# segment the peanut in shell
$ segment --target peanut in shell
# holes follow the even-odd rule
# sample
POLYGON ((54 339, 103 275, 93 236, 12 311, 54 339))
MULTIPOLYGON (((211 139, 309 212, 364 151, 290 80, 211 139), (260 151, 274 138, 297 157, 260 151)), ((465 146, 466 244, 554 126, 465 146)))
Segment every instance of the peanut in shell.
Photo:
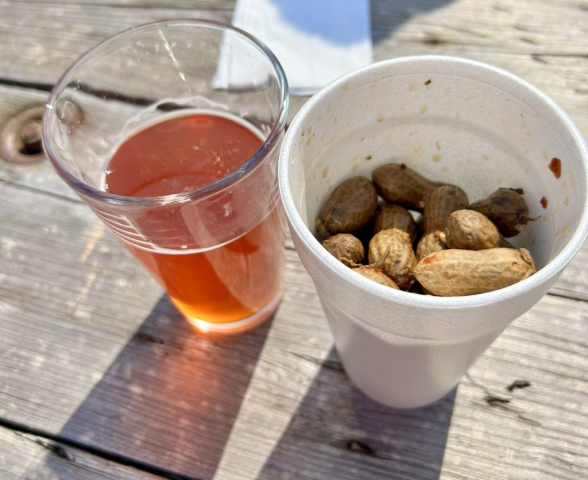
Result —
POLYGON ((416 253, 416 258, 418 262, 429 254, 437 252, 447 249, 447 247, 440 239, 436 232, 431 232, 423 235, 420 240, 417 246, 416 253))
POLYGON ((336 258, 348 267, 356 267, 363 259, 365 255, 364 248, 361 241, 352 234, 343 233, 328 237, 322 243, 323 247, 336 258))
POLYGON ((455 211, 449 216, 445 230, 440 236, 440 240, 444 242, 449 248, 456 249, 479 250, 496 247, 500 240, 500 235, 495 225, 485 216, 478 212, 472 210, 465 209, 455 211))
POLYGON ((448 218, 454 211, 462 209, 468 208, 469 202, 467 194, 459 187, 451 185, 445 185, 437 188, 427 197, 423 215, 424 217, 424 226, 425 234, 439 230, 444 230, 447 225, 448 218))
POLYGON ((417 238, 418 230, 417 225, 412 215, 403 207, 399 205, 388 204, 378 206, 374 220, 374 233, 378 233, 379 231, 394 228, 406 232, 409 236, 413 244, 417 238))
POLYGON ((537 272, 536 268, 529 251, 525 249, 492 248, 483 250, 468 250, 450 249, 431 254, 420 261, 413 270, 415 277, 425 289, 438 296, 464 296, 485 293, 507 287, 525 279, 537 272))
POLYGON ((373 184, 366 177, 360 176, 347 179, 343 182, 335 189, 321 212, 319 217, 315 223, 318 232, 321 233, 327 232, 331 234, 346 233, 351 233, 361 229, 369 224, 375 212, 377 205, 377 193, 373 184))
POLYGON ((432 182, 412 169, 408 167, 403 163, 389 163, 376 168, 372 173, 372 179, 379 195, 388 202, 398 204, 408 208, 419 210, 423 210, 425 206, 425 199, 433 190, 440 186, 445 185, 442 183, 432 182))
POLYGON ((380 269, 373 266, 364 266, 362 265, 352 269, 355 272, 373 281, 382 285, 390 287, 394 289, 398 289, 398 287, 394 281, 389 277, 380 269))
POLYGON ((521 189, 499 188, 485 199, 472 203, 469 208, 479 212, 484 215, 495 224, 501 234, 505 237, 509 237, 516 236, 520 231, 520 227, 537 218, 531 218, 529 215, 529 210, 521 189))
POLYGON ((371 239, 369 244, 368 259, 371 264, 376 264, 395 282, 399 289, 408 291, 414 282, 414 278, 412 274, 412 270, 416 264, 416 260, 410 237, 406 232, 394 228, 380 231, 371 239))

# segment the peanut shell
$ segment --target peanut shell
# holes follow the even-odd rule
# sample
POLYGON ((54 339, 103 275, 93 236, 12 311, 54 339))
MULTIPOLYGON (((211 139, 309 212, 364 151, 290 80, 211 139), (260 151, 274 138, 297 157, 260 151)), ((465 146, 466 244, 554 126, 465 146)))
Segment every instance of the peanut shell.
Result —
POLYGON ((323 247, 336 258, 348 267, 354 267, 362 261, 365 255, 364 248, 361 241, 351 234, 343 233, 326 238, 322 243, 323 247))
POLYGON ((435 189, 427 198, 424 213, 424 225, 425 233, 429 233, 438 230, 444 230, 447 225, 447 220, 452 213, 457 210, 468 208, 469 202, 467 195, 461 188, 451 185, 445 185, 435 189))
POLYGON ((377 205, 377 193, 373 184, 366 177, 360 176, 356 176, 348 179, 341 183, 333 192, 331 196, 322 210, 320 215, 316 222, 316 227, 319 232, 325 231, 331 234, 346 233, 350 233, 359 230, 367 225, 374 215, 377 205))
POLYGON ((518 227, 528 223, 528 221, 538 219, 529 217, 529 210, 521 189, 500 188, 489 195, 486 199, 475 202, 469 206, 470 209, 480 212, 495 224, 501 234, 505 237, 510 237, 515 236, 521 231, 518 227))
POLYGON ((439 238, 436 232, 431 232, 422 236, 417 246, 416 253, 416 257, 417 261, 419 261, 428 255, 432 253, 438 252, 447 249, 447 247, 439 238))
POLYGON ((372 173, 372 179, 376 187, 378 194, 388 202, 398 204, 408 208, 419 210, 423 209, 425 205, 425 198, 436 188, 444 184, 431 181, 405 165, 404 163, 389 163, 376 168, 372 173))
POLYGON ((398 287, 394 281, 389 277, 380 269, 376 268, 372 266, 364 266, 362 265, 352 269, 353 271, 373 281, 382 285, 390 287, 394 289, 398 289, 398 287))
POLYGON ((479 250, 493 248, 499 243, 500 235, 495 225, 486 217, 480 213, 472 210, 463 209, 455 211, 449 216, 444 234, 440 238, 449 248, 456 249, 479 250))
POLYGON ((414 253, 410 236, 406 232, 393 228, 378 232, 371 240, 369 244, 368 259, 371 264, 376 264, 395 282, 399 289, 403 290, 407 290, 412 286, 414 279, 411 272, 416 263, 416 259, 414 253))
POLYGON ((529 251, 525 249, 492 248, 479 251, 451 249, 434 253, 426 257, 417 264, 413 271, 416 278, 425 289, 438 296, 461 296, 478 294, 497 290, 514 284, 534 274, 536 270, 534 263, 529 251))
POLYGON ((374 233, 378 233, 379 231, 394 228, 406 232, 409 236, 413 244, 416 239, 418 231, 417 225, 412 215, 406 209, 399 205, 390 205, 382 205, 377 208, 374 223, 374 233))

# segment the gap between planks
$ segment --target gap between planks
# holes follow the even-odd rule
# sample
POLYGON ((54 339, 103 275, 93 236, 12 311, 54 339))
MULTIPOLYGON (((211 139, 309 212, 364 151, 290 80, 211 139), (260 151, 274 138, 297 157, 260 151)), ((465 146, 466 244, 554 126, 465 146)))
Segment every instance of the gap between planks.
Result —
POLYGON ((123 455, 105 450, 77 441, 73 440, 38 429, 0 417, 0 426, 15 433, 22 434, 23 437, 45 448, 61 458, 65 461, 76 463, 76 457, 70 453, 66 447, 70 447, 102 459, 132 468, 139 471, 160 477, 175 480, 200 480, 199 477, 189 476, 166 469, 123 455), (39 437, 36 439, 32 439, 27 436, 39 437))

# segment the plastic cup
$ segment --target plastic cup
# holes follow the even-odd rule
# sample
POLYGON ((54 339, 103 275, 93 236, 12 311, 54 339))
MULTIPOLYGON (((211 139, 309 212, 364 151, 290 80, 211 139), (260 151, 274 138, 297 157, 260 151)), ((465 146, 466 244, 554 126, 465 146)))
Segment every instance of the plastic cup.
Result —
POLYGON ((380 403, 399 408, 415 408, 434 402, 451 390, 474 362, 512 321, 528 310, 548 291, 586 238, 588 229, 587 188, 588 154, 586 145, 573 123, 545 94, 510 73, 481 63, 450 57, 425 56, 395 59, 370 66, 342 78, 320 91, 302 108, 288 130, 281 153, 279 171, 280 190, 295 247, 314 282, 346 371, 358 388, 380 403), (394 290, 358 276, 330 255, 315 238, 314 221, 330 193, 342 180, 359 174, 371 178, 371 170, 389 161, 401 161, 433 180, 450 182, 465 189, 471 201, 479 200, 499 187, 523 188, 531 215, 542 217, 528 224, 524 232, 509 240, 516 246, 530 249, 540 271, 522 282, 494 292, 462 297, 434 297, 394 290), (553 158, 561 159, 562 174, 558 179, 548 166, 553 158), (548 200, 546 209, 540 204, 543 197, 548 200))
MULTIPOLYGON (((133 28, 106 40, 85 54, 66 71, 51 93, 43 119, 43 140, 47 155, 58 173, 168 292, 171 300, 198 330, 223 334, 238 333, 257 325, 272 315, 281 297, 284 265, 283 216, 277 185, 277 163, 288 111, 288 85, 280 64, 266 46, 245 32, 231 26, 209 21, 184 19, 157 22, 133 28), (195 189, 157 197, 134 197, 111 194, 106 187, 109 162, 121 144, 132 135, 156 123, 189 114, 205 114, 229 119, 247 128, 260 138, 261 147, 237 169, 213 182, 195 189), (223 81, 224 58, 239 65, 244 81, 237 89, 223 81)), ((218 151, 216 161, 222 162, 223 151, 218 151)), ((186 165, 195 160, 188 156, 182 160, 186 165)))

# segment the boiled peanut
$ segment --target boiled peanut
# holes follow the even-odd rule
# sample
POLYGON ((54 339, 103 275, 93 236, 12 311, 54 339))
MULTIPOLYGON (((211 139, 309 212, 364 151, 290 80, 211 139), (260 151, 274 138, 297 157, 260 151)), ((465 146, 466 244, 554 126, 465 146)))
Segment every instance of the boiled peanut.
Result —
POLYGON ((420 210, 424 209, 426 197, 436 188, 444 184, 442 183, 432 182, 407 166, 403 163, 389 163, 376 168, 372 173, 372 179, 376 187, 378 194, 388 202, 399 204, 405 207, 420 210))
POLYGON ((382 285, 390 287, 394 289, 398 289, 398 287, 394 281, 384 273, 381 269, 371 266, 364 266, 362 265, 352 269, 355 272, 369 279, 382 285))
POLYGON ((316 227, 319 232, 326 230, 329 234, 346 233, 350 233, 359 230, 364 227, 369 223, 375 212, 377 205, 377 193, 373 184, 366 177, 360 176, 356 176, 348 179, 341 183, 334 191, 322 210, 320 215, 316 222, 316 227))
POLYGON ((411 271, 416 263, 416 261, 409 233, 393 228, 378 232, 371 240, 369 244, 368 259, 371 264, 377 264, 397 285, 402 290, 408 290, 414 281, 411 271))
POLYGON ((447 247, 444 243, 440 241, 439 237, 435 232, 431 232, 422 236, 417 246, 416 253, 416 257, 417 261, 419 261, 428 255, 432 253, 438 252, 447 249, 447 247))
POLYGON ((348 267, 354 267, 362 261, 365 255, 364 248, 361 241, 351 234, 343 233, 326 238, 322 243, 323 247, 336 258, 348 267))
POLYGON ((461 188, 451 185, 446 185, 437 188, 427 197, 424 212, 424 225, 425 233, 429 233, 438 230, 444 230, 447 225, 447 221, 449 217, 454 211, 467 208, 469 204, 468 196, 461 188))
POLYGON ((517 227, 521 225, 525 225, 528 221, 538 219, 529 217, 529 210, 522 193, 522 189, 499 188, 485 199, 472 203, 469 208, 479 212, 486 216, 491 221, 495 224, 501 234, 505 237, 511 237, 517 235, 520 231, 517 227))
POLYGON ((438 230, 443 230, 447 224, 447 220, 452 212, 459 209, 467 208, 469 202, 467 195, 461 188, 451 185, 443 185, 432 191, 426 200, 425 208, 423 213, 425 233, 418 243, 416 251, 416 256, 418 261, 430 254, 447 248, 435 233, 438 230))
POLYGON ((394 228, 406 232, 410 236, 412 244, 416 240, 418 229, 417 225, 410 212, 401 206, 400 205, 380 205, 377 209, 374 221, 374 233, 378 233, 379 231, 394 228))
POLYGON ((440 236, 440 240, 450 248, 456 249, 479 250, 493 248, 498 244, 500 237, 498 230, 492 222, 486 217, 480 213, 472 210, 463 209, 455 211, 449 216, 445 230, 440 236))
POLYGON ((534 274, 536 270, 533 260, 528 250, 524 249, 493 248, 479 251, 451 249, 434 253, 426 257, 417 264, 413 271, 416 278, 423 287, 435 295, 442 296, 459 296, 479 294, 496 290, 512 285, 534 274))

